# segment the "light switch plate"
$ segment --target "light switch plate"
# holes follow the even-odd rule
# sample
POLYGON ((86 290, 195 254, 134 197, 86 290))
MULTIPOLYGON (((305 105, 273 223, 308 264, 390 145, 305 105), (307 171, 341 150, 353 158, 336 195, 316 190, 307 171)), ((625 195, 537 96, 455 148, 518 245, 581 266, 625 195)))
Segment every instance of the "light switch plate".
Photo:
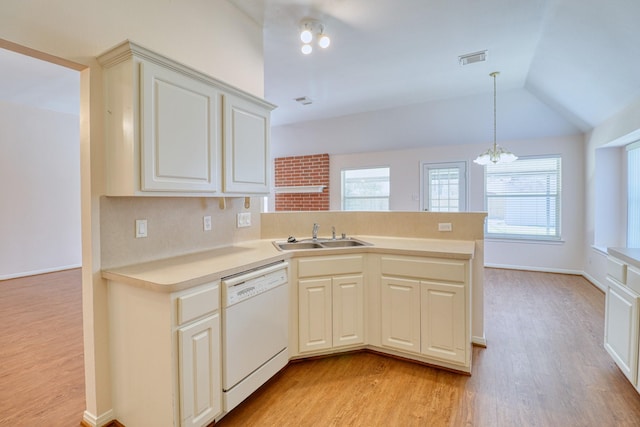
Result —
POLYGON ((251 226, 251 213, 249 212, 245 212, 243 213, 238 213, 237 216, 237 226, 238 228, 247 227, 251 226))
POLYGON ((143 238, 147 237, 147 220, 145 219, 140 219, 135 221, 135 237, 138 238, 143 238))

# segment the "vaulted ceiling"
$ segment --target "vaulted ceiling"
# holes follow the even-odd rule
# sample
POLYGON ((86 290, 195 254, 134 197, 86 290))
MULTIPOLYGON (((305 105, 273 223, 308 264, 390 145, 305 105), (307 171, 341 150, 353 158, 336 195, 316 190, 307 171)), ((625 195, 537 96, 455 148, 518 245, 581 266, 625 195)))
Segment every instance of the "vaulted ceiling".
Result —
MULTIPOLYGON (((498 71, 498 106, 504 138, 523 138, 586 132, 640 98, 640 0, 265 0, 230 0, 264 27, 265 98, 279 106, 272 115, 273 126, 298 126, 302 123, 371 112, 412 108, 438 115, 456 115, 472 125, 474 113, 484 120, 492 111, 492 71, 498 71), (309 55, 300 54, 299 24, 305 18, 320 20, 333 41, 327 50, 316 49, 309 55), (461 67, 458 55, 488 50, 488 60, 461 67), (314 102, 304 106, 293 100, 304 95, 314 102)), ((434 121, 434 125, 456 121, 442 117, 434 121)))
MULTIPOLYGON (((484 140, 490 139, 493 85, 489 73, 498 71, 498 140, 537 138, 586 132, 640 98, 640 0, 233 0, 229 0, 264 28, 265 98, 279 106, 272 114, 272 125, 278 128, 303 127, 319 133, 331 119, 357 127, 369 126, 373 120, 385 129, 386 121, 396 123, 395 138, 371 138, 365 149, 386 149, 384 139, 409 146, 424 143, 424 129, 428 129, 431 140, 446 144, 472 140, 471 135, 481 134, 484 140), (318 49, 306 56, 300 53, 299 26, 307 17, 321 21, 333 41, 327 50, 318 49), (458 55, 488 50, 488 61, 463 66, 459 64, 458 55), (307 95, 314 103, 302 106, 293 100, 307 95)), ((1 81, 13 83, 0 85, 0 99, 35 104, 46 99, 56 100, 44 108, 74 112, 78 109, 77 73, 66 69, 61 75, 53 73, 61 68, 0 49, 1 81), (47 86, 39 87, 38 78, 43 76, 47 86), (26 61, 18 65, 19 56, 26 61)))

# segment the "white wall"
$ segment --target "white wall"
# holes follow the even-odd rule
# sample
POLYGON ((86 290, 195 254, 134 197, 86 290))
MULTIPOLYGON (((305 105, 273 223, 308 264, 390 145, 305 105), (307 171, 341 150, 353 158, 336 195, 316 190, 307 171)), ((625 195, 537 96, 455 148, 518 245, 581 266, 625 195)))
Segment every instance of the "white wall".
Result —
POLYGON ((585 180, 586 184, 585 199, 585 234, 583 251, 585 262, 585 275, 600 287, 604 289, 606 274, 606 256, 602 251, 602 245, 624 245, 621 227, 614 227, 610 221, 623 221, 619 218, 626 218, 626 206, 623 194, 624 189, 622 185, 615 187, 614 182, 620 182, 624 174, 620 152, 616 153, 616 148, 640 139, 640 98, 627 107, 594 129, 586 136, 585 163, 585 180), (600 181, 608 175, 611 186, 602 185, 600 181))
MULTIPOLYGON (((584 140, 580 136, 520 141, 507 141, 503 145, 520 156, 547 154, 561 154, 563 175, 561 208, 562 216, 562 243, 524 243, 520 241, 490 240, 485 241, 485 264, 499 267, 578 273, 583 271, 584 184, 583 179, 584 140)), ((471 161, 488 147, 480 145, 455 145, 406 150, 331 155, 330 183, 331 209, 340 210, 340 171, 344 168, 390 165, 391 196, 390 205, 391 210, 417 211, 420 207, 420 162, 444 162, 467 161, 469 193, 468 201, 469 211, 484 211, 484 169, 471 161)))
POLYGON ((615 247, 624 246, 626 242, 626 181, 627 173, 626 150, 622 147, 603 147, 595 150, 595 178, 593 183, 596 200, 594 208, 594 236, 593 245, 602 250, 606 250, 607 247, 615 247))
POLYGON ((127 39, 258 96, 264 96, 264 65, 262 39, 262 29, 247 16, 225 0, 109 0, 67 0, 63 2, 44 0, 3 2, 0 17, 1 38, 82 64, 90 64, 95 57, 127 39))
POLYGON ((79 119, 78 115, 65 114, 12 103, 0 102, 0 191, 3 201, 0 217, 0 280, 81 266, 80 229, 80 170, 79 119))
MULTIPOLYGON (((493 115, 491 94, 487 93, 460 98, 440 100, 326 119, 279 126, 272 128, 272 156, 277 157, 322 153, 339 154, 392 150, 397 146, 404 149, 482 143, 489 143, 493 137, 493 115)), ((515 89, 499 93, 498 134, 501 140, 542 139, 559 135, 575 135, 583 132, 525 89, 515 89)), ((302 108, 314 108, 310 105, 302 108)))

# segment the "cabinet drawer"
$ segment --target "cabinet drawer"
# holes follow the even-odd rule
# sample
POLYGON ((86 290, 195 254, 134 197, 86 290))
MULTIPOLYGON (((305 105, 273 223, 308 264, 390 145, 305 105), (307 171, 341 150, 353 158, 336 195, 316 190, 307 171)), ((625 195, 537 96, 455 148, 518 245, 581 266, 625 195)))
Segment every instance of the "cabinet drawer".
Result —
POLYGON ((466 280, 466 262, 457 260, 444 260, 397 257, 383 257, 381 260, 381 271, 383 275, 389 275, 411 277, 425 279, 430 279, 464 283, 466 280))
POLYGON ((177 298, 177 319, 178 325, 188 322, 219 309, 220 304, 219 297, 219 284, 217 283, 213 286, 181 296, 177 298))
POLYGON ((362 255, 344 255, 340 256, 334 256, 307 258, 300 259, 298 266, 298 277, 308 277, 332 275, 330 276, 362 272, 364 263, 362 255))
POLYGON ((640 271, 634 267, 629 266, 627 270, 627 284, 629 288, 637 294, 640 295, 640 271))
POLYGON ((626 284, 627 265, 621 261, 615 258, 608 257, 607 262, 607 274, 621 283, 626 284))

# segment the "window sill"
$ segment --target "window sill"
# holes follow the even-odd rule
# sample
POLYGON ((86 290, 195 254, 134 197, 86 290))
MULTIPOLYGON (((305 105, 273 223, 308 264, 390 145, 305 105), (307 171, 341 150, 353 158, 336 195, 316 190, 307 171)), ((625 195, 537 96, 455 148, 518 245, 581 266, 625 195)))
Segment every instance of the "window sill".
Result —
POLYGON ((483 239, 486 242, 513 243, 518 244, 533 244, 556 245, 561 245, 567 242, 561 239, 557 240, 534 239, 516 238, 503 238, 491 237, 483 239))

